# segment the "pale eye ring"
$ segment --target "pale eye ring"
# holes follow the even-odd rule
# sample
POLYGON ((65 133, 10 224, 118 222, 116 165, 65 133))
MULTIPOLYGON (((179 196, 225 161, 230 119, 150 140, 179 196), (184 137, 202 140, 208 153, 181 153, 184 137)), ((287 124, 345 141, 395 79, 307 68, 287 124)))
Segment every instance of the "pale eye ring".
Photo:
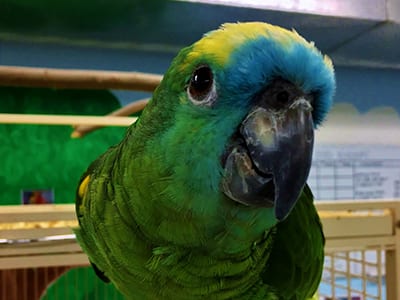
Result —
POLYGON ((206 65, 202 65, 197 67, 193 73, 189 82, 187 89, 188 96, 192 103, 196 105, 202 105, 211 106, 216 99, 216 91, 213 73, 210 67, 206 65))

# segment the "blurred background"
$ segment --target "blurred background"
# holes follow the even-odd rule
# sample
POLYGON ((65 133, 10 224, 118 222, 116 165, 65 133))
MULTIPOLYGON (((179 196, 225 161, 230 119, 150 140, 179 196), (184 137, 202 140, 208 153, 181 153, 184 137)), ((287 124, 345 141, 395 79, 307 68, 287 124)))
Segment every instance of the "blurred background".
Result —
MULTIPOLYGON (((111 71, 134 71, 163 74, 179 50, 197 40, 205 33, 226 22, 263 21, 294 29, 308 40, 313 41, 319 49, 333 60, 337 78, 337 88, 334 107, 327 122, 317 133, 314 160, 309 182, 317 200, 356 200, 400 198, 400 0, 290 0, 286 1, 264 0, 71 0, 50 1, 0 0, 0 66, 13 66, 111 71)), ((71 126, 8 125, 0 125, 2 165, 0 169, 0 205, 16 205, 34 203, 73 203, 76 183, 86 166, 101 153, 121 139, 125 129, 120 127, 101 129, 82 139, 70 139, 71 126)), ((119 90, 71 90, 0 86, 0 113, 32 113, 51 114, 104 115, 131 102, 152 96, 147 92, 119 90)), ((325 271, 326 282, 321 285, 321 293, 335 299, 385 299, 385 249, 364 252, 364 248, 359 251, 346 252, 345 259, 328 257, 327 263, 338 272, 325 271), (358 285, 369 292, 360 293, 350 289, 358 285), (356 261, 365 260, 366 266, 357 267, 356 261), (332 282, 339 282, 339 287, 333 287, 332 282), (348 280, 346 272, 354 275, 348 280)), ((43 279, 42 271, 23 271, 2 271, 3 283, 8 277, 13 282, 43 279)), ((73 271, 61 284, 65 288, 81 276, 91 279, 92 271, 73 271)), ((0 283, 0 299, 22 299, 17 293, 18 288, 6 292, 0 283)), ((52 270, 46 281, 50 281, 66 270, 52 270)), ((34 294, 40 295, 44 290, 36 285, 34 294)), ((64 299, 79 299, 74 295, 64 299)), ((99 287, 92 283, 92 290, 99 287)))

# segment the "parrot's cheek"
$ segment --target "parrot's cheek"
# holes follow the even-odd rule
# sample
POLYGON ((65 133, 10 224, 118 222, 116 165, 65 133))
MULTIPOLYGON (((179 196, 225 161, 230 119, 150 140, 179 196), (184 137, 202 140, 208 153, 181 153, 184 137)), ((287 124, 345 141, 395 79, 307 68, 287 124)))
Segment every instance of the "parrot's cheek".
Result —
POLYGON ((235 201, 249 206, 262 207, 274 207, 275 217, 279 220, 285 219, 294 206, 306 182, 311 165, 313 146, 313 122, 310 103, 303 99, 298 99, 289 107, 280 111, 272 111, 260 106, 254 107, 242 122, 237 132, 232 137, 223 160, 223 165, 225 172, 222 182, 222 189, 226 196, 235 201))

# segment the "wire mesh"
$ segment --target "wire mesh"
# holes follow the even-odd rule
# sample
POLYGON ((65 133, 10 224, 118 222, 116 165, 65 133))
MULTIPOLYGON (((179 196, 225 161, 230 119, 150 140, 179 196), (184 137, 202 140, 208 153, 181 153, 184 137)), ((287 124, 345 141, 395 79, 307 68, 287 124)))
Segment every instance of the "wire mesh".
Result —
POLYGON ((376 249, 366 250, 331 252, 326 254, 324 269, 321 284, 319 290, 319 298, 325 300, 335 299, 344 300, 382 300, 386 299, 385 279, 385 248, 382 246, 376 249))
MULTIPOLYGON (((98 300, 102 299, 120 300, 124 299, 115 288, 98 280, 91 267, 72 268, 66 267, 48 267, 46 268, 34 268, 7 270, 0 271, 0 295, 2 300, 58 300, 77 299, 98 300)), ((385 277, 385 250, 382 246, 376 249, 353 251, 327 252, 326 256, 323 275, 318 295, 320 300, 386 300, 385 277)))

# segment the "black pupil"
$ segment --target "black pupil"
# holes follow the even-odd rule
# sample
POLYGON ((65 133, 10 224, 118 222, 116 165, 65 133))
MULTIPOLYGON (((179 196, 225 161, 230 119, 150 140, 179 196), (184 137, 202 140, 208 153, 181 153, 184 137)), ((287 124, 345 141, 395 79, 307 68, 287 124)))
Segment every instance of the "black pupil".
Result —
POLYGON ((209 67, 199 67, 193 74, 191 79, 189 91, 192 97, 198 98, 206 95, 210 90, 212 86, 212 84, 213 78, 212 73, 209 67))

